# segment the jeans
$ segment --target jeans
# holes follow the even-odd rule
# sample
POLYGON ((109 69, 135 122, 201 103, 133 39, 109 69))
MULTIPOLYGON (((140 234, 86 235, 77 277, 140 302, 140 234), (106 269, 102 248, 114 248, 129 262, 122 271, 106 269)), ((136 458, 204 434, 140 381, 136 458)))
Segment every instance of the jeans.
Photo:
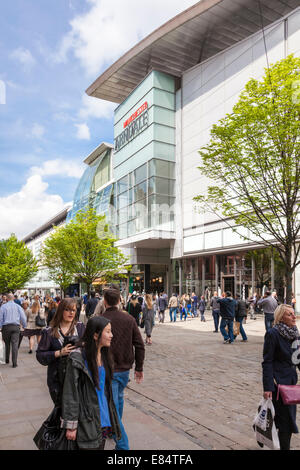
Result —
POLYGON ((186 309, 184 308, 182 308, 180 314, 180 319, 181 321, 184 314, 185 317, 185 322, 187 317, 186 309))
POLYGON ((121 433, 121 438, 118 442, 114 436, 115 443, 116 441, 116 446, 115 450, 129 450, 129 445, 128 438, 123 425, 122 420, 124 404, 124 390, 128 384, 129 378, 129 371, 123 372, 116 372, 113 374, 112 387, 113 398, 118 416, 120 425, 121 433))
POLYGON ((172 321, 176 322, 177 308, 178 307, 171 307, 169 311, 170 319, 171 323, 172 321), (173 318, 173 313, 174 315, 174 321, 173 318))
POLYGON ((265 316, 265 327, 267 333, 273 326, 274 320, 274 314, 270 314, 266 313, 265 316))
POLYGON ((193 317, 197 317, 198 316, 197 311, 197 306, 194 302, 192 305, 192 314, 195 316, 193 317))
POLYGON ((225 341, 230 340, 231 344, 232 343, 234 342, 233 325, 233 320, 226 319, 222 318, 221 320, 220 329, 221 333, 223 336, 225 341), (228 334, 227 331, 225 329, 226 325, 228 328, 228 334))
POLYGON ((205 321, 205 315, 204 317, 205 311, 204 310, 200 310, 201 317, 201 321, 205 321))
POLYGON ((215 327, 215 331, 218 332, 219 326, 219 322, 220 314, 219 310, 213 310, 213 312, 212 313, 215 327))
POLYGON ((159 323, 164 323, 165 316, 165 312, 164 310, 160 310, 159 313, 159 323))
POLYGON ((247 339, 247 337, 243 327, 243 321, 244 317, 238 317, 236 321, 240 323, 240 334, 241 334, 244 341, 248 340, 247 339))

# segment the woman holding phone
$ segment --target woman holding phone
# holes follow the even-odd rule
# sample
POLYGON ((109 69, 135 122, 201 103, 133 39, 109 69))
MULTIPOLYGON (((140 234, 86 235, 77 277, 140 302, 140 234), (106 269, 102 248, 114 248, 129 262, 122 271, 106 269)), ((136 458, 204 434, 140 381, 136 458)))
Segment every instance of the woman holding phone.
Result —
POLYGON ((86 328, 83 323, 77 322, 76 317, 76 300, 67 297, 60 302, 55 315, 52 320, 49 327, 42 330, 42 336, 38 346, 36 356, 38 361, 44 366, 48 366, 47 377, 47 383, 50 395, 55 405, 59 406, 60 404, 66 364, 66 360, 71 351, 75 349, 75 345, 82 337, 86 328))

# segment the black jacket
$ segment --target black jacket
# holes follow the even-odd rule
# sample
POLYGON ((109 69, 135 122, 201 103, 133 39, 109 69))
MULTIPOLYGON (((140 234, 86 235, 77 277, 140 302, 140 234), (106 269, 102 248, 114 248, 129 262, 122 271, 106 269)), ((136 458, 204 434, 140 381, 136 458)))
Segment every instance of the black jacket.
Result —
POLYGON ((140 322, 140 313, 142 312, 142 308, 139 302, 138 301, 135 305, 130 301, 128 304, 126 309, 129 314, 134 317, 138 326, 139 326, 140 322))
MULTIPOLYGON (((292 343, 281 336, 276 328, 272 328, 265 335, 262 366, 263 370, 263 385, 264 391, 268 391, 273 392, 273 402, 275 410, 275 423, 280 431, 285 432, 298 433, 296 421, 296 405, 284 405, 281 398, 277 401, 277 388, 274 379, 277 384, 290 385, 296 385, 298 380, 296 366, 293 362, 292 357, 296 350, 292 348, 292 343)), ((296 352, 296 359, 299 359, 299 353, 296 352)))
POLYGON ((237 300, 236 303, 236 312, 235 317, 237 321, 238 318, 242 318, 247 317, 247 306, 246 301, 242 300, 237 300))
MULTIPOLYGON (((50 328, 46 328, 42 330, 42 334, 41 339, 37 348, 36 357, 39 363, 45 366, 48 366, 47 377, 47 384, 50 392, 59 392, 61 389, 61 385, 59 380, 58 373, 59 366, 61 359, 59 358, 55 358, 55 351, 62 349, 62 345, 58 339, 51 335, 52 329, 50 328)), ((83 323, 77 323, 76 327, 77 329, 79 339, 81 339, 85 331, 85 327, 83 323)))
MULTIPOLYGON (((62 399, 62 427, 66 429, 77 430, 77 443, 80 449, 95 449, 99 448, 102 442, 102 431, 98 398, 95 387, 84 361, 84 352, 78 349, 70 354, 68 361, 63 390, 62 399)), ((117 413, 113 399, 112 390, 106 383, 106 388, 105 392, 107 399, 113 435, 114 433, 118 441, 121 437, 121 432, 117 413)))
POLYGON ((85 310, 86 316, 89 317, 92 315, 93 315, 94 312, 99 300, 96 298, 90 298, 87 302, 85 310))

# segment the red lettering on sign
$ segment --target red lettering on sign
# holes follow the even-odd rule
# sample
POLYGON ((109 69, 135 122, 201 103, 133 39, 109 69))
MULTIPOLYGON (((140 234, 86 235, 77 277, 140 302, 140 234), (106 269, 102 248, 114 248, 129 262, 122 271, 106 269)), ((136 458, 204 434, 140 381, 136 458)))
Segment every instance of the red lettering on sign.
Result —
POLYGON ((132 122, 141 114, 147 109, 148 109, 148 102, 145 102, 141 107, 124 122, 124 128, 125 128, 132 122))

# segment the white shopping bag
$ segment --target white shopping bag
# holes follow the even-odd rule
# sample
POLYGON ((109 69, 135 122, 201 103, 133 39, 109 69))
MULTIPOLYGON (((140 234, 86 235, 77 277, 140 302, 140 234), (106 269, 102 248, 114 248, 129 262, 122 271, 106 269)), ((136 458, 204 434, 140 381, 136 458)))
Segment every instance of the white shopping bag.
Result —
POLYGON ((0 364, 5 364, 5 345, 3 341, 2 340, 2 334, 0 331, 0 364))
POLYGON ((255 417, 253 424, 257 442, 273 450, 279 450, 280 448, 279 439, 274 420, 275 416, 275 410, 271 399, 262 399, 259 405, 258 412, 255 417))

